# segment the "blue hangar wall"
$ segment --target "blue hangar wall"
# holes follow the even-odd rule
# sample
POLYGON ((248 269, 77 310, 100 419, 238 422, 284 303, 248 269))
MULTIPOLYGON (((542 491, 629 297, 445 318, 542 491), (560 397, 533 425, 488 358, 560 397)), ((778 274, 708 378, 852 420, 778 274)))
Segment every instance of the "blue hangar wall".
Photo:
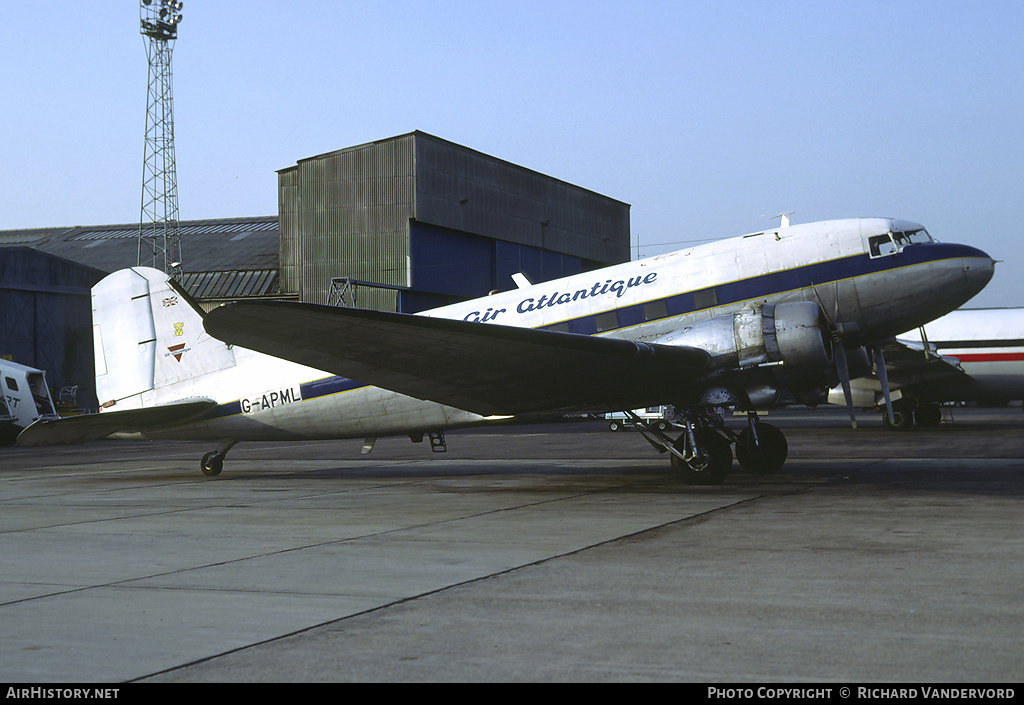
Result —
POLYGON ((90 288, 104 276, 104 272, 26 247, 2 247, 0 251, 0 355, 24 365, 43 370, 55 401, 59 400, 60 387, 77 387, 77 404, 87 408, 96 407, 95 393, 90 288))
POLYGON ((399 311, 414 312, 484 295, 491 291, 512 289, 512 275, 523 272, 532 282, 541 282, 605 266, 601 263, 575 256, 412 221, 410 225, 410 257, 411 265, 410 288, 399 292, 399 311))

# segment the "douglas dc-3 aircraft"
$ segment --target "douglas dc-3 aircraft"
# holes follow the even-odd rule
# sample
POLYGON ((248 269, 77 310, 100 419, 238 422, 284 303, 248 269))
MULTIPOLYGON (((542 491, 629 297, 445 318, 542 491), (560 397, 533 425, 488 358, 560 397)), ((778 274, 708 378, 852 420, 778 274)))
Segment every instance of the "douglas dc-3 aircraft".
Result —
POLYGON ((732 467, 732 442, 745 469, 770 473, 783 465, 789 450, 783 433, 750 413, 745 429, 736 434, 722 423, 720 409, 732 407, 752 412, 788 397, 817 404, 838 378, 848 389, 847 359, 878 358, 880 343, 953 310, 980 291, 993 275, 994 260, 975 247, 935 242, 921 225, 896 219, 865 217, 782 227, 542 283, 413 315, 285 302, 234 302, 202 315, 176 283, 154 269, 135 268, 114 272, 93 290, 98 395, 107 409, 96 415, 34 424, 19 436, 19 445, 87 441, 121 430, 161 439, 208 439, 218 444, 200 462, 204 474, 219 475, 228 449, 243 440, 367 438, 366 450, 378 436, 433 434, 510 417, 616 411, 671 403, 679 412, 683 431, 676 440, 636 419, 650 443, 671 457, 672 465, 687 483, 720 483, 732 467))
MULTIPOLYGON (((958 309, 916 329, 897 335, 895 340, 883 345, 893 415, 884 414, 885 425, 898 430, 910 428, 915 422, 920 426, 935 426, 941 422, 940 402, 963 401, 998 403, 1024 399, 1024 308, 958 309)), ((851 381, 855 406, 871 406, 881 401, 881 388, 876 375, 869 375, 851 381)), ((834 403, 844 403, 842 392, 835 390, 828 398, 834 403)))

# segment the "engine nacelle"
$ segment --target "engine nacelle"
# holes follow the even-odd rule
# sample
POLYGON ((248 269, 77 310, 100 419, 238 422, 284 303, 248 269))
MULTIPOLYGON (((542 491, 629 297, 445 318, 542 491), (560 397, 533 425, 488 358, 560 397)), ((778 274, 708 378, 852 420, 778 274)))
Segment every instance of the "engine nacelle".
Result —
MULTIPOLYGON (((658 343, 692 346, 706 350, 711 354, 710 367, 731 378, 727 388, 735 393, 739 387, 752 405, 759 406, 777 396, 777 386, 787 387, 799 398, 805 398, 811 390, 826 388, 833 369, 832 345, 827 326, 818 305, 813 302, 791 302, 776 305, 764 304, 758 309, 748 309, 706 320, 657 340, 658 343), (738 377, 730 373, 755 368, 767 363, 781 363, 782 380, 774 374, 772 380, 738 377)), ((724 390, 716 386, 714 397, 725 398, 724 390)))
POLYGON ((773 306, 765 304, 762 308, 765 347, 771 360, 783 361, 788 375, 793 379, 797 376, 808 377, 813 386, 819 386, 825 381, 825 377, 833 367, 833 357, 830 337, 819 306, 812 302, 793 302, 773 306))

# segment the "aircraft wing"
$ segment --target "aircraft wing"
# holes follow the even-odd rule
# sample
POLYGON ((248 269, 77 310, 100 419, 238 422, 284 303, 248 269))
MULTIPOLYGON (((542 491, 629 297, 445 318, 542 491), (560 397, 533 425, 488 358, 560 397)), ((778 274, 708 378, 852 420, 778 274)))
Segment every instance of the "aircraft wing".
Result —
POLYGON ((895 389, 923 383, 967 377, 956 358, 941 355, 935 351, 934 346, 923 344, 919 341, 894 339, 882 346, 886 364, 886 370, 890 386, 895 389))
POLYGON ((208 333, 224 341, 372 385, 484 415, 511 415, 538 412, 581 412, 636 408, 678 400, 704 369, 709 358, 705 351, 689 347, 636 343, 632 341, 387 312, 284 302, 236 302, 213 310, 203 318, 208 333))
POLYGON ((83 443, 100 439, 117 432, 133 433, 187 422, 196 419, 217 404, 213 399, 197 398, 151 407, 112 411, 48 420, 42 419, 28 426, 18 435, 17 446, 35 446, 83 443))

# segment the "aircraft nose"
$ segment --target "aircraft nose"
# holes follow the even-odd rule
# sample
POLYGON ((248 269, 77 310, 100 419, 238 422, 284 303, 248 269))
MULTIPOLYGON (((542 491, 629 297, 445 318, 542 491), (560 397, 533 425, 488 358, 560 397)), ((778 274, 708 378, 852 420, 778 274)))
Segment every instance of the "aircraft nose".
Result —
POLYGON ((968 285, 972 290, 972 296, 982 290, 991 279, 994 273, 995 260, 982 250, 968 246, 964 246, 964 251, 961 257, 964 274, 968 285))

